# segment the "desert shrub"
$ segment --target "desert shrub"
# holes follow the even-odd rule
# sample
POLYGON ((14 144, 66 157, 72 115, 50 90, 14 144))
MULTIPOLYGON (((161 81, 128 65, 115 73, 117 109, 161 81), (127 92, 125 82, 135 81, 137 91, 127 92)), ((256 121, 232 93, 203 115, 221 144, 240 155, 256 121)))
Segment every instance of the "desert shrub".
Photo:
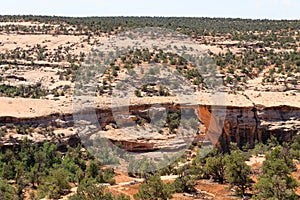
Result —
POLYGON ((204 167, 204 172, 208 175, 214 180, 217 181, 222 184, 223 183, 225 182, 225 167, 226 161, 223 154, 218 154, 214 157, 210 157, 206 158, 206 163, 204 167))
POLYGON ((175 179, 174 185, 175 191, 179 193, 188 193, 195 192, 196 179, 195 175, 193 175, 192 166, 188 165, 187 165, 185 166, 184 166, 179 169, 178 168, 178 173, 179 177, 175 179))
POLYGON ((13 186, 9 185, 7 181, 5 180, 0 179, 0 199, 3 200, 17 200, 19 199, 16 192, 15 188, 13 186))
POLYGON ((292 168, 289 166, 291 159, 289 154, 285 154, 284 151, 285 151, 283 147, 276 147, 273 151, 266 156, 266 159, 263 164, 263 175, 259 177, 257 184, 254 186, 257 192, 254 199, 298 199, 298 196, 296 195, 295 190, 298 186, 297 181, 291 176, 292 168))
POLYGON ((56 199, 60 198, 60 196, 68 193, 70 188, 70 186, 66 174, 68 173, 63 169, 54 169, 50 171, 49 175, 43 177, 41 182, 39 186, 38 187, 38 197, 40 198, 44 198, 44 197, 56 199))
POLYGON ((137 200, 166 200, 172 198, 174 191, 173 185, 170 183, 164 184, 158 175, 154 175, 150 177, 150 178, 147 182, 142 184, 139 189, 138 193, 134 195, 134 198, 137 200))
POLYGON ((251 172, 251 168, 244 162, 248 159, 242 154, 242 152, 238 150, 234 151, 232 151, 231 154, 226 156, 225 173, 226 171, 226 179, 232 187, 236 187, 237 188, 236 193, 239 195, 244 196, 246 192, 247 189, 251 189, 253 181, 252 180, 249 176, 251 172))

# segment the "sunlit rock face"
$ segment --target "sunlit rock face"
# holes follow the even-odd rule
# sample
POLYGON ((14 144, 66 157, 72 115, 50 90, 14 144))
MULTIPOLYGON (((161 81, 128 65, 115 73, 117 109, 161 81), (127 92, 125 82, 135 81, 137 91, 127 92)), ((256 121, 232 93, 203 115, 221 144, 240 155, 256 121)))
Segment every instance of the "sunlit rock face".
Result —
MULTIPOLYGON (((196 115, 200 122, 198 132, 194 136, 193 143, 209 140, 220 148, 227 149, 231 142, 236 142, 239 147, 248 144, 253 148, 256 141, 260 142, 264 142, 273 135, 281 141, 287 141, 291 139, 293 135, 298 134, 300 129, 300 108, 295 106, 264 106, 260 105, 246 106, 221 106, 199 105, 191 108, 195 110, 196 115), (219 115, 226 115, 223 121, 219 119, 223 117, 219 115)), ((150 104, 141 104, 130 106, 130 116, 125 116, 121 119, 123 123, 137 123, 137 121, 143 119, 146 123, 144 126, 145 135, 135 134, 134 129, 127 131, 122 130, 129 127, 118 127, 114 115, 110 109, 97 108, 95 111, 99 124, 99 131, 101 131, 101 136, 129 151, 136 152, 142 151, 147 152, 155 151, 161 149, 167 149, 170 151, 183 147, 186 143, 182 138, 178 139, 174 133, 170 133, 167 126, 158 131, 147 127, 147 122, 151 121, 148 114, 156 109, 150 104)), ((27 137, 34 143, 40 143, 45 141, 49 141, 60 144, 60 146, 73 145, 80 143, 80 139, 75 131, 72 114, 67 112, 57 110, 48 114, 37 116, 28 117, 12 116, 0 116, 0 122, 3 126, 9 124, 19 125, 30 124, 36 128, 40 128, 53 127, 55 134, 50 136, 35 133, 27 137)), ((1 137, 1 146, 13 146, 22 141, 24 135, 14 134, 10 137, 1 137)), ((179 105, 169 103, 165 103, 161 105, 166 109, 173 110, 184 109, 179 105)))

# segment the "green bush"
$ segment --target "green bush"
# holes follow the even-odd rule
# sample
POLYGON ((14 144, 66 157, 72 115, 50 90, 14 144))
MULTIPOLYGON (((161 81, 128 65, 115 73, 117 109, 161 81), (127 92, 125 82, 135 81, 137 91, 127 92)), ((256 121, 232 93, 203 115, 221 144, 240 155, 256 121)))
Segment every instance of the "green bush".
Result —
POLYGON ((134 198, 137 200, 167 200, 172 198, 174 191, 174 187, 173 185, 169 183, 165 184, 161 180, 159 175, 152 175, 148 181, 148 182, 142 184, 139 189, 138 193, 134 195, 134 198))
POLYGON ((65 175, 68 173, 66 170, 62 169, 54 169, 50 171, 49 175, 46 176, 42 178, 42 180, 39 186, 38 187, 38 198, 44 198, 44 197, 57 199, 61 197, 61 195, 67 194, 69 192, 70 186, 68 180, 68 176, 65 175))
POLYGON ((287 155, 283 147, 277 146, 272 152, 266 156, 266 159, 263 164, 263 175, 259 177, 257 184, 254 186, 257 192, 254 199, 286 199, 288 200, 299 199, 295 192, 295 190, 299 185, 295 179, 291 175, 292 169, 290 166, 292 161, 290 156, 287 152, 287 155))

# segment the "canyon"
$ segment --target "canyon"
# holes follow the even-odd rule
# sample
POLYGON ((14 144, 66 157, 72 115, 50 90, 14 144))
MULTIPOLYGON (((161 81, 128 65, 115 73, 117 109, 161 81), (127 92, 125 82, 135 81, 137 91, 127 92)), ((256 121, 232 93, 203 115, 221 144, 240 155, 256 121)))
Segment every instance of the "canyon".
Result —
MULTIPOLYGON (((252 149, 256 142, 265 142, 272 136, 276 137, 280 142, 289 141, 294 135, 299 134, 300 126, 300 107, 298 94, 261 92, 249 92, 246 94, 227 94, 223 105, 219 105, 209 99, 210 94, 204 93, 199 94, 198 103, 194 105, 189 105, 181 104, 174 97, 162 98, 137 98, 131 102, 127 112, 122 116, 139 127, 136 123, 137 119, 142 119, 149 122, 152 121, 146 113, 151 112, 156 109, 153 105, 160 105, 161 108, 172 111, 187 109, 193 109, 200 122, 198 131, 194 134, 189 142, 194 143, 200 142, 202 143, 209 142, 215 145, 226 150, 231 142, 235 142, 240 147, 248 144, 252 149), (272 97, 276 96, 276 100, 272 97)), ((1 138, 0 146, 9 148, 20 143, 26 137, 34 143, 41 143, 47 141, 56 143, 63 148, 69 145, 75 145, 81 142, 82 136, 77 127, 78 123, 74 123, 74 116, 79 119, 84 112, 72 109, 72 99, 62 99, 57 101, 41 99, 37 100, 32 99, 12 98, 1 97, 1 105, 0 122, 2 126, 20 126, 29 125, 34 127, 35 129, 31 135, 17 134, 9 134, 1 138), (51 126, 54 134, 52 136, 40 134, 37 130, 51 126), (18 104, 19 108, 15 109, 18 104)), ((109 99, 98 99, 92 109, 92 113, 89 109, 86 115, 95 115, 99 124, 94 125, 100 132, 100 136, 105 138, 114 143, 121 144, 122 148, 131 152, 150 152, 167 148, 169 150, 183 147, 186 143, 183 138, 179 138, 175 134, 164 132, 160 132, 153 130, 144 129, 145 136, 135 135, 133 130, 124 131, 128 127, 119 127, 114 114, 109 104, 109 99)))

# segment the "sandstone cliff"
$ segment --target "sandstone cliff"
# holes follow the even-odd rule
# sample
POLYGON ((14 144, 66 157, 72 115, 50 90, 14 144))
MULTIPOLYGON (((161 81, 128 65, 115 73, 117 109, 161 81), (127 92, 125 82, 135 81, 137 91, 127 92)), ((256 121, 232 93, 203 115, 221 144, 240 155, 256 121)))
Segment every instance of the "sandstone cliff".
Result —
MULTIPOLYGON (((194 141, 206 142, 204 140, 209 140, 221 148, 227 148, 230 142, 236 142, 240 147, 248 143, 252 148, 256 141, 264 142, 272 135, 276 137, 281 141, 288 141, 294 135, 300 133, 300 108, 299 95, 290 96, 285 94, 279 98, 278 94, 274 93, 273 96, 269 93, 263 94, 262 93, 251 93, 236 95, 228 95, 224 105, 210 105, 206 94, 202 94, 198 105, 181 105, 173 99, 167 98, 161 99, 157 98, 147 99, 138 99, 132 103, 129 109, 131 114, 128 118, 129 121, 135 122, 139 119, 144 119, 149 121, 147 114, 153 106, 159 103, 161 107, 171 110, 190 108, 194 109, 201 123, 199 132, 194 135, 194 141)), ((55 134, 51 137, 37 134, 30 136, 14 134, 9 137, 5 136, 1 137, 1 146, 9 146, 17 144, 24 137, 28 137, 35 143, 46 141, 50 141, 66 145, 69 143, 75 144, 81 142, 75 131, 71 106, 71 101, 66 102, 66 100, 55 102, 48 100, 37 100, 19 99, 1 98, 1 106, 0 121, 1 125, 13 124, 18 125, 30 124, 37 128, 52 126, 54 130, 60 130, 60 138, 55 134)), ((132 134, 128 135, 116 126, 116 121, 108 104, 100 100, 94 110, 100 125, 101 136, 105 137, 114 143, 117 143, 127 150, 132 151, 153 151, 158 149, 167 148, 170 150, 184 146, 185 141, 179 140, 175 135, 169 134, 164 134, 149 130, 150 136, 147 138, 132 134), (108 126, 115 126, 111 128, 108 126)))

